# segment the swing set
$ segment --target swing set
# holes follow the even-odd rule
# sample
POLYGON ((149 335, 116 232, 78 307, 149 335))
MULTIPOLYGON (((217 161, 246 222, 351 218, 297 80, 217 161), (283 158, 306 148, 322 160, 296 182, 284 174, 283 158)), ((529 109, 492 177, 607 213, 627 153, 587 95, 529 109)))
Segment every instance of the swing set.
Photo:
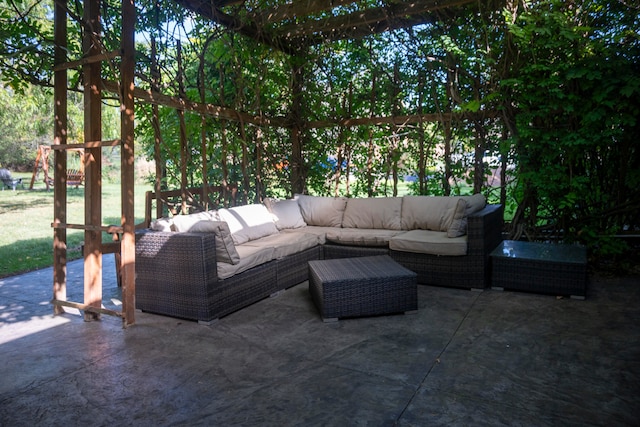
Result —
MULTIPOLYGON (((47 192, 53 185, 53 175, 49 176, 49 158, 51 151, 51 147, 46 145, 40 145, 38 148, 29 189, 33 189, 34 184, 41 170, 44 174, 43 180, 46 186, 47 192)), ((68 149, 78 154, 79 160, 79 167, 75 169, 67 169, 66 174, 66 185, 77 188, 84 183, 84 149, 80 148, 68 149)))

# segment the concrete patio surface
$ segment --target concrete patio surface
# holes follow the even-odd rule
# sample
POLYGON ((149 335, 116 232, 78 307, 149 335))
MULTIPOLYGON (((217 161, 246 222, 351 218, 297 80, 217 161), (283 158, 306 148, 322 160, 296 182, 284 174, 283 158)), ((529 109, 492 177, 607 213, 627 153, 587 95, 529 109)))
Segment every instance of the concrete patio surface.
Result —
MULTIPOLYGON (((103 315, 100 322, 84 322, 81 314, 69 309, 67 314, 53 317, 51 304, 52 270, 46 269, 0 280, 0 426, 72 426, 76 425, 201 426, 517 426, 631 426, 640 424, 640 277, 591 277, 586 301, 531 294, 487 290, 483 293, 419 285, 419 311, 415 314, 342 320, 335 323, 323 323, 310 299, 306 282, 205 326, 193 322, 136 312, 136 325, 124 330, 120 319, 103 315)), ((105 257, 105 306, 113 308, 120 304, 111 255, 105 257)), ((82 301, 82 261, 69 264, 69 300, 82 301)))

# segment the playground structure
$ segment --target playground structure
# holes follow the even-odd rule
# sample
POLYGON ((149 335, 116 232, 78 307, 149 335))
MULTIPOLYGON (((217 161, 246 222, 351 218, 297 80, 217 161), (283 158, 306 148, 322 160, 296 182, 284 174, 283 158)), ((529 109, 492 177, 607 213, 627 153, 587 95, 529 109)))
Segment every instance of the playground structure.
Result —
MULTIPOLYGON (((51 153, 51 147, 46 145, 40 145, 37 152, 36 159, 34 163, 34 167, 29 189, 33 189, 34 184, 38 177, 41 169, 44 175, 43 180, 46 186, 47 192, 53 184, 53 175, 49 176, 49 157, 51 153)), ((66 185, 77 187, 84 184, 84 149, 80 148, 69 149, 69 150, 77 153, 80 160, 80 165, 78 169, 67 169, 66 174, 66 185)))

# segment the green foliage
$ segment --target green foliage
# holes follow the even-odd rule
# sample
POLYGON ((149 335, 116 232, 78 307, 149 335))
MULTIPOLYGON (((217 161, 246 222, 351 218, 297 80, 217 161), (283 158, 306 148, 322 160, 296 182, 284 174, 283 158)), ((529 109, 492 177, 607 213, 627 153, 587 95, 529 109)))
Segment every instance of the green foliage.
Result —
POLYGON ((524 189, 523 206, 530 209, 529 225, 555 231, 568 240, 578 240, 588 244, 600 253, 616 253, 620 249, 609 236, 626 229, 638 227, 640 191, 637 185, 640 156, 635 139, 639 131, 640 104, 639 99, 640 44, 637 36, 638 24, 637 14, 618 3, 585 2, 580 9, 571 7, 572 3, 549 1, 535 3, 528 11, 518 16, 510 30, 523 61, 515 65, 514 78, 503 82, 518 103, 519 113, 516 119, 518 132, 517 155, 519 183, 524 189), (537 197, 527 199, 532 193, 537 197))

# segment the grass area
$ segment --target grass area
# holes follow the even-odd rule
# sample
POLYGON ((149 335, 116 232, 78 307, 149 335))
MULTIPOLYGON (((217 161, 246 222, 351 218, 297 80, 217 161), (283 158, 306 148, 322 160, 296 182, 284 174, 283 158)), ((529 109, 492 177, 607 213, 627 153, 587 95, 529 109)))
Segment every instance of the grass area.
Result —
MULTIPOLYGON (((28 189, 31 178, 30 174, 12 173, 15 178, 23 177, 24 189, 18 188, 15 192, 9 189, 0 192, 0 277, 4 277, 53 265, 53 230, 51 226, 53 219, 53 189, 47 191, 43 181, 35 182, 33 191, 28 189)), ((103 224, 120 224, 120 184, 103 183, 103 224)), ((75 188, 69 187, 68 192, 68 223, 80 224, 84 222, 84 187, 75 188)), ((81 247, 85 234, 80 230, 67 230, 68 260, 81 258, 81 247)), ((151 188, 147 184, 136 185, 135 192, 136 204, 135 208, 136 224, 144 219, 144 193, 151 188)), ((111 241, 110 235, 105 235, 102 240, 106 242, 111 241)))

